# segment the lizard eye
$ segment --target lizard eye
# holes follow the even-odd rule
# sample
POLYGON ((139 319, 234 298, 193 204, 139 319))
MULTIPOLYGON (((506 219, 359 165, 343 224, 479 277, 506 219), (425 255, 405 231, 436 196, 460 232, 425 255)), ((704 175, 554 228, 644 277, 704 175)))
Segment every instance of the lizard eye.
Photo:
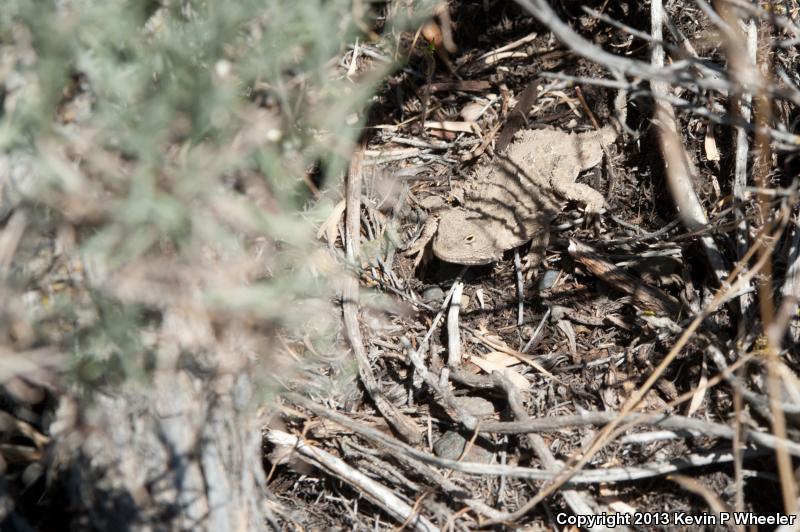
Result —
POLYGON ((471 234, 465 237, 465 242, 466 244, 470 244, 475 241, 475 236, 471 234))

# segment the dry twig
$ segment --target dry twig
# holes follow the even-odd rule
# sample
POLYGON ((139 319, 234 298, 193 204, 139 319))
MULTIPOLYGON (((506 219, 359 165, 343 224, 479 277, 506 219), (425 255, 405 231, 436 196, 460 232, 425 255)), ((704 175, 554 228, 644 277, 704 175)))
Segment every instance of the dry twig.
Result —
MULTIPOLYGON (((359 296, 358 298, 359 285, 357 277, 351 276, 346 279, 342 293, 343 318, 345 329, 357 362, 360 377, 368 393, 378 409, 387 420, 402 436, 407 441, 418 444, 421 440, 421 432, 413 421, 403 414, 388 400, 383 395, 373 374, 365 351, 357 317, 359 296)), ((363 147, 359 147, 353 155, 347 181, 346 208, 346 254, 349 264, 357 265, 360 245, 360 223, 363 147)))

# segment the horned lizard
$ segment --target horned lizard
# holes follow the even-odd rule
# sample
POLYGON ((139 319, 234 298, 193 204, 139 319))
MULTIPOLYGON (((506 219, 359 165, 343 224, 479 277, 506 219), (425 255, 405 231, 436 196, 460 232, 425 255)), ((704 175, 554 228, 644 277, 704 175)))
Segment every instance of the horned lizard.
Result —
POLYGON ((448 262, 467 265, 488 264, 500 258, 504 252, 532 240, 544 243, 549 224, 562 209, 563 200, 575 200, 584 204, 587 212, 596 213, 603 207, 604 198, 598 191, 575 181, 580 172, 592 168, 603 160, 603 147, 612 143, 617 135, 616 130, 610 124, 598 131, 577 134, 551 128, 519 131, 503 156, 495 158, 493 163, 478 168, 476 178, 465 190, 463 205, 445 210, 439 215, 438 227, 433 237, 433 252, 438 258, 448 262))

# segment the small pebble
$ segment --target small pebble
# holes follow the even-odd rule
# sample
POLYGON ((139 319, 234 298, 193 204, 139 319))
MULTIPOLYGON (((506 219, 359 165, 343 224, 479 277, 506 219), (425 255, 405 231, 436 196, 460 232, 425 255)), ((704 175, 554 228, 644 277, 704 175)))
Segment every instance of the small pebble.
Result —
POLYGON ((460 116, 466 121, 474 121, 478 120, 483 113, 485 105, 477 102, 470 102, 461 109, 460 116))
POLYGON ((38 462, 33 462, 27 466, 23 472, 22 477, 22 481, 26 488, 31 486, 34 483, 41 477, 44 472, 43 466, 38 462))
POLYGON ((444 207, 446 204, 445 200, 441 197, 436 195, 430 195, 419 199, 418 203, 422 208, 430 211, 433 210, 444 207))
MULTIPOLYGON (((442 458, 453 460, 458 460, 463 452, 468 441, 467 439, 457 432, 451 431, 446 431, 434 444, 434 451, 436 455, 442 458)), ((464 457, 464 461, 483 463, 490 463, 492 459, 492 452, 480 446, 477 440, 472 446, 466 456, 464 457)))
POLYGON ((422 296, 423 300, 430 302, 441 302, 444 298, 445 294, 443 290, 438 286, 432 286, 424 290, 422 296))
POLYGON ((455 402, 468 413, 476 417, 481 418, 492 416, 494 413, 494 405, 489 401, 480 397, 471 397, 466 396, 462 397, 456 397, 455 402))
POLYGON ((559 275, 559 272, 554 270, 546 270, 539 283, 539 290, 545 290, 551 288, 555 283, 559 275))

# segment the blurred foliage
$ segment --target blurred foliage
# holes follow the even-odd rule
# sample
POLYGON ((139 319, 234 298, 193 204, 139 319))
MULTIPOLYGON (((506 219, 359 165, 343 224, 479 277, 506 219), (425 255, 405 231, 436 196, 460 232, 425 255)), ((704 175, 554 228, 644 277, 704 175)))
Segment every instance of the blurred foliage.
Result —
MULTIPOLYGON (((5 279, 7 294, 3 343, 16 351, 54 344, 73 355, 74 377, 84 385, 138 374, 143 370, 177 363, 185 353, 214 353, 218 361, 234 351, 246 361, 273 352, 276 329, 291 331, 307 345, 317 346, 334 331, 336 314, 330 306, 338 268, 328 255, 317 250, 313 229, 329 212, 332 202, 319 193, 342 175, 373 86, 387 71, 374 72, 353 83, 337 70, 338 62, 358 33, 351 0, 239 0, 227 1, 57 0, 49 2, 6 0, 0 13, 0 85, 3 89, 0 122, 0 168, 5 204, 0 206, 2 220, 21 211, 24 229, 14 250, 14 264, 5 279)), ((418 7, 397 13, 423 13, 418 7)), ((373 15, 387 6, 375 4, 373 15)))

